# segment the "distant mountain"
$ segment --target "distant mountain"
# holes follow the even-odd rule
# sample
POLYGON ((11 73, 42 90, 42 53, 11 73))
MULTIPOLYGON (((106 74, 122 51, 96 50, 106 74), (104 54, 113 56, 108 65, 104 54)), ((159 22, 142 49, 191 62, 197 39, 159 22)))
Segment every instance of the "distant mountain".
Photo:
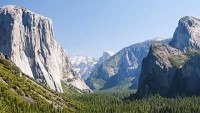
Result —
MULTIPOLYGON (((113 56, 103 63, 96 69, 92 72, 89 78, 85 81, 88 86, 92 89, 95 90, 114 89, 137 89, 138 81, 140 73, 141 68, 142 60, 148 53, 150 47, 153 42, 159 40, 150 40, 144 42, 132 45, 123 49, 114 55, 113 56)), ((172 39, 161 40, 162 43, 167 43, 172 39)))
POLYGON ((89 90, 89 89, 82 79, 72 70, 68 55, 66 51, 58 44, 54 37, 51 19, 40 15, 26 9, 20 6, 14 5, 7 5, 9 6, 0 7, 0 52, 1 52, 9 56, 13 62, 22 70, 22 72, 39 81, 44 84, 46 84, 51 88, 59 92, 63 92, 62 90, 61 81, 64 81, 66 85, 71 85, 81 90, 89 90))
POLYGON ((103 63, 107 60, 113 55, 114 55, 114 53, 110 51, 106 51, 102 53, 104 54, 98 59, 87 56, 76 56, 71 59, 71 61, 73 68, 82 78, 82 79, 86 80, 91 74, 92 71, 96 68, 97 68, 103 63))
POLYGON ((110 58, 110 57, 114 55, 114 52, 110 51, 106 51, 102 53, 104 54, 99 58, 97 62, 97 66, 96 67, 100 66, 100 65, 110 58))
POLYGON ((143 59, 142 66, 142 70, 139 81, 139 86, 138 90, 136 94, 137 97, 143 97, 152 94, 159 94, 162 96, 169 97, 177 95, 177 94, 182 95, 200 95, 200 59, 199 61, 200 55, 200 20, 194 17, 185 16, 180 20, 175 32, 172 40, 169 45, 165 45, 157 43, 151 46, 150 51, 147 57, 143 59))
POLYGON ((79 75, 80 73, 80 77, 81 76, 83 80, 85 80, 90 76, 91 72, 94 68, 97 63, 97 59, 91 57, 83 56, 76 56, 72 58, 71 61, 73 68, 79 75))

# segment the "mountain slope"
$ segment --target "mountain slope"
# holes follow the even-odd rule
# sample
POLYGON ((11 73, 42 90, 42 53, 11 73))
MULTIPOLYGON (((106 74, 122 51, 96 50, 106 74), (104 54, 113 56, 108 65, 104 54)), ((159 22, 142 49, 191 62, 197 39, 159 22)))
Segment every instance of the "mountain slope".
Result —
MULTIPOLYGON (((135 44, 125 48, 120 51, 113 56, 95 70, 93 72, 89 78, 85 81, 88 86, 92 89, 96 90, 111 89, 135 89, 137 88, 138 80, 140 73, 141 66, 142 60, 147 54, 150 46, 154 41, 152 40, 148 41, 146 41, 141 43, 135 44)), ((163 40, 162 43, 168 43, 170 39, 165 39, 167 40, 163 40)))
POLYGON ((60 113, 60 111, 65 112, 75 111, 78 107, 77 108, 78 104, 76 101, 71 100, 56 92, 43 85, 42 85, 33 79, 21 72, 21 71, 13 62, 9 60, 7 56, 5 56, 2 54, 0 54, 0 106, 0 110, 1 112, 12 113, 18 113, 16 112, 25 113, 29 112, 34 113, 49 113, 51 112, 60 113))
POLYGON ((35 13, 28 10, 22 7, 14 5, 9 5, 0 8, 0 52, 1 52, 9 56, 14 63, 25 73, 31 77, 34 78, 44 84, 46 84, 51 88, 59 92, 62 92, 61 81, 62 80, 66 82, 66 84, 74 85, 74 86, 81 90, 87 90, 89 89, 76 73, 72 70, 69 61, 68 55, 64 49, 55 41, 53 31, 52 25, 52 21, 48 18, 35 13), (70 78, 70 82, 68 82, 69 80, 70 78))

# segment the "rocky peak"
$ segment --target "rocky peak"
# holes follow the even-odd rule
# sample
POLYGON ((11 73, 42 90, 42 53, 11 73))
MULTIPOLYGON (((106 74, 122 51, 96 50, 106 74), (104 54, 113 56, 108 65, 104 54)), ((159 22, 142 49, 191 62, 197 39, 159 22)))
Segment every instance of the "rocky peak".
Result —
POLYGON ((178 26, 175 31, 172 41, 170 42, 170 46, 171 46, 185 52, 189 49, 191 48, 200 50, 200 19, 194 18, 196 17, 187 16, 182 18, 181 18, 179 22, 178 26))
POLYGON ((97 64, 101 64, 105 62, 107 60, 112 56, 114 55, 114 52, 108 51, 104 51, 103 54, 99 59, 97 63, 97 64))

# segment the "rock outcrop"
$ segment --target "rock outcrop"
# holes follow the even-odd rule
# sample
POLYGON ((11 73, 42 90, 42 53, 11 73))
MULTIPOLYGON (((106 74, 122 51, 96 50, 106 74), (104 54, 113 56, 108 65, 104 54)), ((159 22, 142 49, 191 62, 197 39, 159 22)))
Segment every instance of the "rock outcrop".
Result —
POLYGON ((110 51, 104 51, 102 56, 98 59, 96 66, 96 68, 97 68, 111 57, 114 55, 114 52, 110 51))
POLYGON ((67 52, 55 41, 53 31, 52 25, 52 21, 48 18, 32 12, 26 9, 19 6, 12 5, 8 5, 0 8, 0 52, 1 52, 9 56, 14 63, 26 74, 34 78, 47 85, 51 88, 62 93, 61 80, 67 81, 69 79, 74 80, 77 84, 81 84, 80 89, 89 89, 80 78, 79 76, 75 74, 71 68, 67 52))

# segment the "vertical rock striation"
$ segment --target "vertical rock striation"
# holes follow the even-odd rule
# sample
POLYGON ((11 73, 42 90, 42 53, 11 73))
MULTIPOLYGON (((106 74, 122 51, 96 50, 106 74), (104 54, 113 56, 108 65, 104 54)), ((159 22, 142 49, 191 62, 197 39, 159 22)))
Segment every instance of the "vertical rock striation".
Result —
POLYGON ((80 77, 75 74, 71 68, 69 61, 68 55, 64 49, 55 41, 53 31, 52 25, 52 21, 48 18, 32 12, 23 8, 19 6, 12 5, 8 5, 0 8, 0 52, 1 52, 9 56, 14 63, 25 73, 30 76, 49 86, 51 88, 62 93, 61 80, 67 81, 68 79, 72 79, 76 80, 81 84, 80 89, 89 89, 80 78, 80 77))

